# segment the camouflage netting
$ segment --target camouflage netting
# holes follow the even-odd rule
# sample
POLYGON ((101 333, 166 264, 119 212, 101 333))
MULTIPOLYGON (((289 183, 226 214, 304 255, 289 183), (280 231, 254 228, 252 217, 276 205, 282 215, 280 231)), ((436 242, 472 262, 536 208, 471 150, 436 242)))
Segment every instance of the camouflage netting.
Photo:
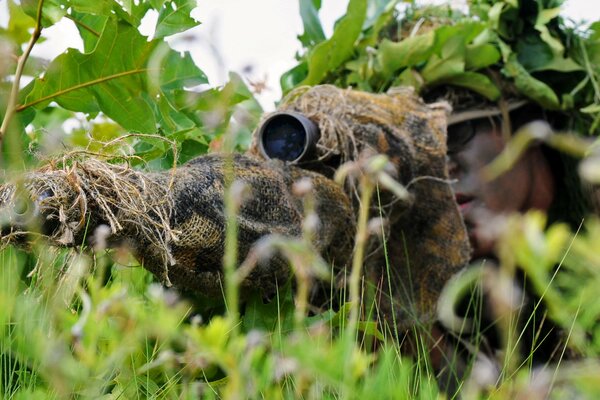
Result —
MULTIPOLYGON (((388 220, 388 255, 380 249, 367 258, 367 275, 381 291, 381 313, 391 322, 393 309, 400 326, 405 329, 417 321, 432 321, 435 303, 445 281, 467 262, 469 255, 467 236, 448 182, 445 161, 445 125, 447 109, 443 104, 427 106, 410 90, 395 90, 380 95, 323 86, 294 92, 280 108, 302 112, 319 125, 322 134, 318 145, 319 161, 309 167, 324 174, 276 161, 257 160, 254 146, 247 156, 233 155, 234 176, 249 187, 251 193, 242 204, 238 218, 240 263, 258 240, 270 234, 297 237, 302 234, 303 200, 291 194, 294 182, 306 177, 311 178, 319 223, 313 242, 315 249, 330 263, 341 269, 347 266, 352 255, 357 188, 350 184, 344 190, 327 177, 329 169, 338 167, 342 162, 359 160, 377 154, 387 154, 394 168, 389 173, 409 190, 413 203, 395 202, 390 194, 381 193, 388 200, 384 215, 388 220), (386 255, 389 260, 391 283, 385 271, 386 255), (382 289, 392 287, 392 293, 382 289)), ((184 291, 221 299, 225 222, 223 207, 225 156, 214 154, 197 158, 173 170, 160 173, 139 172, 125 165, 113 165, 94 159, 75 160, 49 165, 26 176, 23 184, 42 220, 42 229, 54 244, 74 246, 86 239, 99 241, 98 226, 110 226, 109 244, 127 243, 145 266, 164 282, 170 282, 184 291)), ((275 254, 269 261, 255 266, 242 284, 242 291, 256 289, 268 294, 288 278, 290 269, 286 261, 275 254)), ((0 192, 4 210, 10 209, 18 199, 14 185, 5 185, 0 192)), ((19 236, 19 224, 13 221, 8 239, 19 236)), ((379 216, 379 209, 374 205, 372 214, 379 216)))

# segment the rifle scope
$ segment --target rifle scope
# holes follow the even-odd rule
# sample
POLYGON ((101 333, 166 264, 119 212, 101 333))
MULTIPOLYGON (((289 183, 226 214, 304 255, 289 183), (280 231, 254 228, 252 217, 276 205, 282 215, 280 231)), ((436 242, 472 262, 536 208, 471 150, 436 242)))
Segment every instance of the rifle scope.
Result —
POLYGON ((308 160, 315 155, 316 144, 320 136, 320 132, 318 126, 312 121, 305 116, 299 113, 288 111, 283 111, 275 113, 266 119, 259 129, 258 135, 260 152, 267 158, 272 159, 278 159, 289 162, 299 162, 308 160))

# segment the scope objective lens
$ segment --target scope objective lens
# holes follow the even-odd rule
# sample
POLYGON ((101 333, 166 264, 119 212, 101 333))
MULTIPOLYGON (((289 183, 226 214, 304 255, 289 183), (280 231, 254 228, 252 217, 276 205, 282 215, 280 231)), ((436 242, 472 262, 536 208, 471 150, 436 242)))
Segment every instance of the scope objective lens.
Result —
POLYGON ((264 150, 268 157, 285 161, 295 161, 302 155, 306 147, 307 135, 304 127, 301 122, 293 117, 285 115, 282 115, 277 118, 268 121, 268 125, 264 129, 262 135, 262 143, 264 150))

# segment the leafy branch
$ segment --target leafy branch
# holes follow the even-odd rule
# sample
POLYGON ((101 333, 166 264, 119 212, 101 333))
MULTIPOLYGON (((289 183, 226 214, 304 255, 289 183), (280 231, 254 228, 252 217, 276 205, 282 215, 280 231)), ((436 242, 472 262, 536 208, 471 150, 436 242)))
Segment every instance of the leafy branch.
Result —
POLYGON ((67 94, 74 91, 106 82, 123 77, 131 75, 139 74, 148 72, 151 70, 144 68, 127 71, 125 71, 96 79, 91 81, 89 81, 63 89, 25 104, 16 107, 16 112, 20 112, 28 108, 53 99, 54 98, 67 94))
POLYGON ((20 83, 26 62, 34 46, 40 37, 42 29, 42 13, 44 0, 39 0, 37 6, 36 23, 30 39, 23 54, 18 59, 17 65, 11 90, 9 97, 4 119, 0 128, 0 144, 6 135, 11 121, 17 111, 16 108, 19 91, 20 87, 20 83))

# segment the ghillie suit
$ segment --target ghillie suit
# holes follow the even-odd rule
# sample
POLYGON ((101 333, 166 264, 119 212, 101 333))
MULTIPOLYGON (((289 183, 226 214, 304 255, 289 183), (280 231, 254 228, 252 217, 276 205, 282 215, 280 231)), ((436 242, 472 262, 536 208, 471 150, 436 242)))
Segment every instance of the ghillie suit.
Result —
MULTIPOLYGON (((384 191, 372 205, 372 216, 384 215, 386 229, 387 255, 380 243, 372 242, 372 253, 366 262, 367 275, 378 288, 379 305, 382 316, 389 322, 395 319, 402 331, 417 322, 430 323, 435 320, 435 306, 438 296, 446 281, 465 264, 469 257, 469 249, 465 230, 447 178, 445 136, 447 107, 445 103, 426 105, 408 88, 396 88, 379 95, 349 90, 341 90, 331 86, 318 86, 310 89, 301 88, 291 93, 282 103, 279 110, 300 112, 318 124, 321 134, 317 147, 318 163, 307 166, 325 174, 344 162, 360 160, 376 154, 385 154, 393 164, 392 177, 408 188, 411 198, 410 204, 403 202, 384 191), (390 267, 389 276, 386 272, 386 260, 390 267)), ((353 201, 356 213, 358 207, 357 188, 349 183, 345 191, 353 201)), ((250 151, 257 154, 256 141, 250 151)))
MULTIPOLYGON (((49 165, 26 176, 22 185, 33 201, 32 211, 42 217, 41 228, 54 245, 76 246, 87 241, 94 245, 101 240, 111 246, 124 245, 131 248, 142 264, 162 281, 185 292, 217 299, 222 296, 222 267, 225 238, 225 215, 223 202, 226 157, 216 154, 197 158, 176 169, 162 173, 144 173, 123 165, 113 165, 94 159, 76 160, 59 168, 49 165), (104 233, 100 226, 109 226, 109 233, 104 233)), ((302 200, 291 194, 293 183, 302 178, 310 178, 315 188, 316 208, 322 226, 314 237, 313 246, 334 264, 344 265, 351 251, 353 224, 349 202, 339 187, 324 177, 274 161, 262 162, 240 155, 233 155, 234 177, 249 188, 248 199, 242 203, 237 220, 239 233, 238 243, 241 262, 255 242, 270 233, 293 237, 300 235, 303 212, 302 200)), ((242 289, 257 288, 269 293, 273 291, 277 282, 285 283, 290 271, 284 260, 274 257, 264 269, 260 265, 253 269, 242 285, 242 289)), ((23 224, 13 219, 9 231, 5 231, 4 239, 23 237, 23 224)), ((22 201, 19 196, 13 196, 15 186, 7 185, 3 189, 4 208, 13 201, 22 201)))
MULTIPOLYGON (((475 0, 468 2, 468 11, 453 9, 449 6, 418 6, 414 4, 399 8, 397 0, 371 7, 359 1, 350 1, 346 15, 337 23, 332 36, 327 39, 320 35, 311 16, 317 13, 319 5, 313 5, 313 13, 305 12, 305 33, 299 37, 306 50, 299 53, 298 64, 282 76, 283 92, 305 85, 333 84, 339 87, 352 87, 369 92, 384 92, 395 86, 412 86, 427 102, 448 101, 453 109, 448 122, 494 116, 495 121, 501 120, 505 140, 515 131, 510 126, 518 127, 536 117, 546 119, 557 130, 576 132, 583 136, 600 136, 600 97, 597 83, 600 78, 600 23, 596 22, 588 28, 568 26, 559 15, 561 1, 530 0, 514 1, 475 0), (509 103, 529 102, 525 111, 535 108, 537 112, 524 116, 520 121, 510 120, 516 113, 509 113, 509 103), (361 29, 349 29, 350 24, 361 29)), ((576 229, 588 212, 600 210, 597 196, 589 195, 582 187, 577 167, 578 161, 553 149, 546 154, 558 183, 557 195, 548 214, 550 221, 566 221, 576 229)), ((494 335, 474 327, 472 337, 462 336, 467 325, 460 323, 453 327, 445 326, 445 338, 458 337, 457 343, 494 335)), ((445 340, 439 340, 441 350, 451 361, 438 363, 437 368, 453 363, 458 358, 455 346, 445 346, 445 340)), ((443 309, 457 316, 456 311, 464 297, 443 298, 447 304, 443 309)), ((523 317, 535 339, 545 336, 531 327, 541 319, 523 317)), ((532 346, 531 353, 550 359, 553 353, 532 346)), ((544 298, 545 291, 534 292, 529 288, 524 288, 530 298, 544 298)), ((477 350, 467 357, 474 359, 477 350)), ((538 314, 543 315, 543 307, 539 307, 538 314)), ((545 315, 541 322, 549 324, 545 315)), ((498 354, 490 351, 492 359, 498 354)))
MULTIPOLYGON (((252 148, 249 156, 235 155, 231 160, 235 179, 247 185, 250 193, 242 203, 237 219, 240 263, 260 239, 272 234, 294 237, 302 235, 303 201, 292 194, 293 183, 303 178, 311 179, 319 224, 313 239, 314 249, 339 270, 349 265, 354 239, 354 223, 358 206, 354 195, 359 189, 350 183, 343 189, 326 176, 343 162, 360 160, 376 154, 387 154, 394 168, 388 172, 409 190, 411 201, 401 202, 382 192, 382 208, 374 204, 372 215, 384 214, 389 254, 385 255, 381 246, 375 246, 367 262, 367 274, 384 294, 390 286, 393 293, 381 302, 381 314, 405 329, 418 322, 433 322, 437 298, 446 281, 465 264, 470 256, 466 234, 448 182, 445 161, 445 121, 447 110, 444 105, 426 106, 410 89, 378 95, 324 86, 294 92, 280 109, 301 112, 320 126, 317 161, 310 164, 314 172, 278 161, 258 160, 256 147, 252 148), (386 255, 391 269, 389 275, 385 273, 386 255)), ((109 243, 126 242, 146 267, 163 281, 171 283, 185 292, 216 298, 221 296, 226 219, 223 206, 227 156, 212 154, 195 159, 173 170, 160 173, 145 173, 91 159, 73 162, 60 168, 50 165, 25 177, 23 184, 42 220, 42 230, 56 244, 72 246, 82 243, 87 236, 97 241, 96 228, 102 225, 110 226, 109 243)), ((243 293, 254 289, 268 295, 289 278, 290 270, 287 261, 277 254, 251 270, 241 285, 243 293)), ((14 185, 1 188, 4 209, 16 201, 14 185)), ((14 222, 7 238, 19 236, 19 224, 14 222)))

